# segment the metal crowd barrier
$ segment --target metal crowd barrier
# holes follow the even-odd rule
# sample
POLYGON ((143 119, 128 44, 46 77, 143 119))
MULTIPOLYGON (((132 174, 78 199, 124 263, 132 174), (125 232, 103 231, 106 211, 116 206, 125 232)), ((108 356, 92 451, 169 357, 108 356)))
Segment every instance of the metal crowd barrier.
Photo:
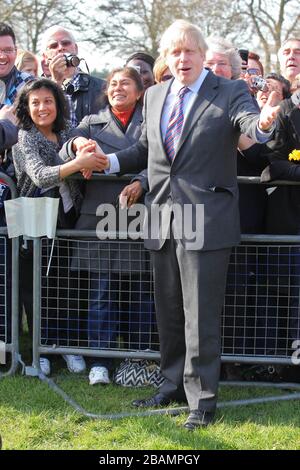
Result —
MULTIPOLYGON (((247 235, 243 234, 242 239, 242 244, 233 249, 228 272, 226 292, 222 320, 222 362, 234 362, 256 364, 287 365, 295 364, 299 365, 300 315, 300 235, 247 235), (293 363, 292 358, 299 360, 293 363)), ((275 188, 279 186, 299 186, 300 183, 293 181, 273 181, 269 183, 261 183, 259 177, 238 177, 239 184, 258 185, 275 188)))
MULTIPOLYGON (((19 302, 18 290, 19 288, 19 241, 17 237, 10 241, 7 237, 7 231, 6 227, 0 227, 0 378, 14 374, 17 370, 19 358, 18 318, 19 302), (10 365, 6 366, 8 352, 11 357, 10 365)), ((0 172, 0 178, 9 188, 11 192, 11 199, 16 198, 16 188, 12 179, 8 176, 0 172)))
MULTIPOLYGON (((149 255, 143 248, 142 242, 133 241, 95 241, 95 231, 58 230, 53 249, 52 242, 47 239, 34 239, 34 319, 33 364, 36 374, 79 411, 90 417, 117 418, 133 414, 111 415, 95 415, 86 411, 63 392, 53 381, 42 374, 39 365, 40 354, 78 354, 91 357, 132 358, 159 358, 157 332, 154 318, 152 276, 149 255), (104 298, 99 299, 107 310, 105 318, 99 319, 91 307, 101 287, 104 298)), ((233 250, 230 263, 222 322, 222 361, 257 364, 291 364, 292 344, 299 336, 300 237, 296 236, 282 236, 244 235, 240 246, 233 250)), ((218 407, 300 398, 300 393, 291 393, 287 395, 221 403, 218 407)), ((300 384, 255 383, 255 386, 263 386, 281 389, 300 390, 300 384)), ((166 412, 176 414, 186 410, 186 407, 135 414, 139 416, 166 412)), ((259 178, 238 178, 242 183, 258 184, 259 178)), ((249 386, 253 382, 225 382, 230 385, 249 386)), ((286 184, 283 182, 272 182, 272 186, 286 184)), ((95 178, 101 180, 103 175, 95 178)))
POLYGON ((51 240, 44 238, 35 241, 36 267, 33 271, 38 274, 34 281, 34 289, 40 294, 34 297, 35 304, 34 308, 40 312, 40 321, 36 323, 36 329, 39 333, 38 344, 39 353, 48 354, 79 354, 96 357, 114 357, 159 358, 159 347, 154 308, 152 274, 149 253, 143 248, 143 242, 109 241, 90 241, 95 235, 94 231, 58 230, 53 249, 51 240), (102 318, 98 318, 96 311, 97 301, 101 302, 101 307, 106 311, 102 318), (97 296, 101 288, 102 298, 98 301, 97 296))
MULTIPOLYGON (((154 313, 152 274, 149 254, 143 247, 143 242, 105 241, 91 241, 94 231, 67 231, 58 231, 53 250, 52 241, 46 238, 37 241, 38 261, 35 271, 40 277, 34 281, 39 295, 35 297, 40 313, 40 322, 37 326, 40 333, 38 348, 41 354, 80 354, 96 357, 112 357, 159 358, 159 345, 154 313), (107 312, 104 318, 95 318, 92 305, 99 290, 99 279, 104 279, 105 285, 103 291, 109 305, 102 299, 103 307, 107 312), (106 330, 107 338, 103 337, 106 330)), ((222 319, 222 362, 241 362, 291 365, 292 343, 300 338, 299 292, 300 286, 300 246, 298 237, 276 237, 278 243, 274 243, 274 236, 243 236, 242 244, 233 249, 230 261, 222 319)))
POLYGON ((292 354, 296 352, 297 347, 296 343, 300 338, 300 248, 299 237, 277 236, 248 235, 242 237, 242 244, 232 250, 227 280, 227 284, 222 321, 222 357, 224 362, 241 362, 290 365, 292 354))

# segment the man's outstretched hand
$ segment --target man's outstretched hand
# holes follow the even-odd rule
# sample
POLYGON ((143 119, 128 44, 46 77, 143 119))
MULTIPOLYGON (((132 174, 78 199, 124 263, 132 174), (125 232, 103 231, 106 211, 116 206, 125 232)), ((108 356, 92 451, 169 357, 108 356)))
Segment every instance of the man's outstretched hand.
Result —
POLYGON ((276 105, 277 102, 278 104, 278 99, 277 95, 275 91, 272 91, 270 94, 266 103, 262 109, 259 120, 258 125, 259 129, 266 132, 270 130, 275 120, 280 109, 280 106, 276 105))

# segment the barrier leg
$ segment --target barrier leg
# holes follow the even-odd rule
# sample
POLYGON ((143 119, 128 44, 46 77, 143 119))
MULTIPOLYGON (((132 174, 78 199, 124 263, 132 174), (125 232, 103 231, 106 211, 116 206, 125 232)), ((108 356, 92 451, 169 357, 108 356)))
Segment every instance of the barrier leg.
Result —
POLYGON ((32 367, 26 367, 26 375, 33 376, 39 376, 39 374, 43 375, 40 368, 39 354, 40 332, 41 303, 41 276, 40 272, 41 268, 41 242, 39 238, 35 238, 33 241, 33 335, 32 352, 33 356, 32 367))
POLYGON ((19 350, 19 238, 12 238, 12 278, 11 301, 11 344, 5 347, 5 352, 11 352, 11 365, 8 371, 4 373, 0 373, 0 378, 6 377, 15 374, 18 367, 18 362, 20 361, 19 350))

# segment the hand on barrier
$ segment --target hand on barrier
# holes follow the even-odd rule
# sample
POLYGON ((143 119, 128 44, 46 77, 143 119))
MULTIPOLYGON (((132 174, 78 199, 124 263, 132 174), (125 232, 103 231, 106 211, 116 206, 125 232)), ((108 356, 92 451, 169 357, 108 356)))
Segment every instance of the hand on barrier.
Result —
POLYGON ((119 199, 121 209, 122 208, 128 208, 134 205, 139 199, 142 195, 143 191, 141 182, 139 181, 134 181, 134 182, 128 185, 124 188, 120 194, 119 199))

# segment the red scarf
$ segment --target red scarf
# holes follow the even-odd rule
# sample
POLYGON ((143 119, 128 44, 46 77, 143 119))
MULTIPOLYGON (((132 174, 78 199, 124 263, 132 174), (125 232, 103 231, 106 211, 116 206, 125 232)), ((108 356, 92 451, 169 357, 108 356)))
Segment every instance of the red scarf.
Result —
POLYGON ((135 109, 135 107, 134 107, 129 110, 125 111, 118 111, 112 107, 111 110, 115 117, 119 120, 122 125, 126 128, 132 116, 135 109))

